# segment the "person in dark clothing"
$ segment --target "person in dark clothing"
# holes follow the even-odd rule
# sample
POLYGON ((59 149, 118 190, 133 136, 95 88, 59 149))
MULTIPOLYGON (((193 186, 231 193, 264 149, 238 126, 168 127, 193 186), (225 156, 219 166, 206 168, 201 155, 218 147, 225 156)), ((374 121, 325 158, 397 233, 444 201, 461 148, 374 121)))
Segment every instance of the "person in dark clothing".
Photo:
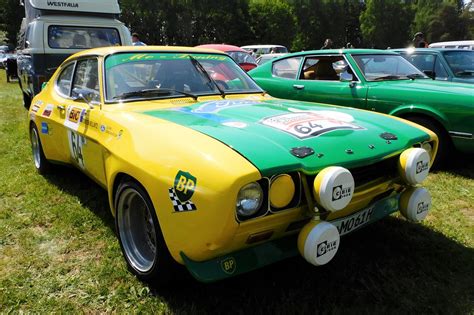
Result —
POLYGON ((326 49, 331 49, 333 44, 332 40, 328 38, 327 38, 324 43, 324 44, 321 48, 321 50, 326 49))
POLYGON ((424 38, 424 34, 421 32, 417 32, 414 36, 413 41, 414 47, 417 48, 427 48, 428 46, 424 38))

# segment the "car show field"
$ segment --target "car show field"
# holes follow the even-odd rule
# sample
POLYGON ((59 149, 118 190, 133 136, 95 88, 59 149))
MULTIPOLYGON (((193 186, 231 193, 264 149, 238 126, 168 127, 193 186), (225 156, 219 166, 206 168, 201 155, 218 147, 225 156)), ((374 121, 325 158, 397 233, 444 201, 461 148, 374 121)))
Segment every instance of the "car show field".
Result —
MULTIPOLYGON (((115 233, 114 219, 110 213, 106 191, 75 168, 59 167, 51 175, 39 176, 35 170, 27 128, 29 117, 22 106, 22 96, 17 84, 6 84, 3 70, 0 76, 0 162, 2 187, 0 191, 0 270, 0 311, 51 312, 137 312, 141 311, 181 313, 236 312, 245 313, 255 311, 256 307, 263 313, 291 313, 328 312, 332 313, 397 311, 401 312, 470 313, 474 308, 472 280, 474 276, 474 165, 472 156, 455 155, 445 169, 429 175, 424 184, 431 192, 433 206, 426 220, 419 224, 410 223, 399 214, 395 214, 341 239, 339 251, 330 264, 320 267, 313 267, 298 256, 237 277, 212 284, 201 284, 190 277, 184 269, 171 285, 164 289, 140 281, 127 271, 115 233)), ((368 211, 361 213, 363 221, 368 211)))

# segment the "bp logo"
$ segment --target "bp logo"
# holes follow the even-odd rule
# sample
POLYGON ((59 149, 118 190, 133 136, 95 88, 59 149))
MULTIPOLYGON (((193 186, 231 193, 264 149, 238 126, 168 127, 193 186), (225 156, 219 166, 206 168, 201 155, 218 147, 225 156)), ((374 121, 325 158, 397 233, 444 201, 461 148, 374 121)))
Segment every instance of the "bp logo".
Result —
POLYGON ((197 183, 197 178, 192 175, 188 172, 185 172, 180 170, 177 174, 175 178, 174 185, 174 189, 177 196, 181 202, 188 201, 192 196, 195 190, 197 183))
POLYGON ((236 268, 236 262, 234 258, 233 257, 229 257, 221 261, 221 267, 224 272, 228 274, 232 274, 235 272, 236 268))

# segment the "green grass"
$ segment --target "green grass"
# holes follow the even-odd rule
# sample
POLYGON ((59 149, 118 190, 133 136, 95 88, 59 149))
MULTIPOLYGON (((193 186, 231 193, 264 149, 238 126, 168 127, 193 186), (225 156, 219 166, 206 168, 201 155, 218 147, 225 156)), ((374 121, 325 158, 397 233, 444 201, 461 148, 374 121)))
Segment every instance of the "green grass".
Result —
POLYGON ((429 176, 426 185, 432 193, 434 207, 424 224, 412 224, 397 216, 385 219, 343 239, 337 257, 328 265, 316 268, 297 257, 227 281, 205 285, 186 277, 174 287, 156 289, 139 281, 127 271, 114 231, 105 191, 74 169, 62 168, 54 175, 43 177, 36 174, 31 157, 27 129, 27 115, 22 106, 18 84, 5 84, 5 73, 0 71, 0 313, 19 312, 49 312, 188 313, 374 313, 473 313, 474 307, 474 159, 470 157, 452 162, 457 166, 429 176))

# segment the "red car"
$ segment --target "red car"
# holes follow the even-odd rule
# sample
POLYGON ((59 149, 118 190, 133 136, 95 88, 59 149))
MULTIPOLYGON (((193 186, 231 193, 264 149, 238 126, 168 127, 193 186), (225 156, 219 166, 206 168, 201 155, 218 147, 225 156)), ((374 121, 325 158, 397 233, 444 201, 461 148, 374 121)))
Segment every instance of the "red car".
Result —
POLYGON ((238 63, 243 70, 248 71, 254 69, 257 65, 256 59, 245 50, 237 46, 222 44, 206 44, 204 45, 200 45, 195 47, 210 49, 213 49, 225 52, 238 63))

